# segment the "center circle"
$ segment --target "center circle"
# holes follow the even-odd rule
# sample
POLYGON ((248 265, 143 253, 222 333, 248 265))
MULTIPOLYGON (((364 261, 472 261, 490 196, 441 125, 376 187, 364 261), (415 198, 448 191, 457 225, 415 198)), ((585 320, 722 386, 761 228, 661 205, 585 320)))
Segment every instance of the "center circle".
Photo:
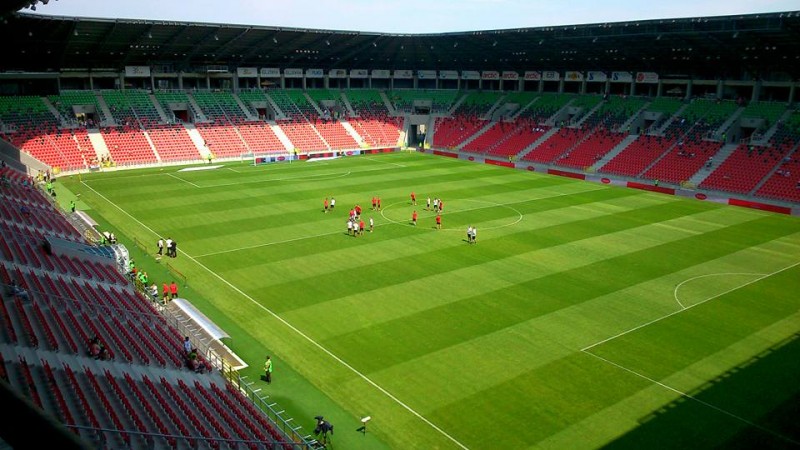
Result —
MULTIPOLYGON (((412 212, 416 209, 419 215, 418 222, 427 219, 433 220, 435 216, 434 211, 425 210, 424 207, 421 209, 409 204, 405 201, 399 201, 383 207, 380 214, 386 220, 392 223, 405 226, 414 227, 411 221, 412 212), (386 212, 391 209, 402 209, 396 206, 402 204, 407 206, 402 211, 407 211, 405 214, 405 219, 397 219, 387 216, 386 212)), ((498 207, 505 208, 512 211, 517 214, 509 222, 493 226, 481 227, 481 230, 490 230, 502 228, 514 225, 520 222, 524 215, 517 209, 505 204, 483 200, 465 199, 449 202, 448 205, 442 214, 443 218, 449 215, 472 210, 477 210, 487 208, 486 206, 462 209, 452 209, 453 202, 457 205, 462 202, 470 202, 488 205, 488 207, 498 207)), ((443 226, 442 231, 457 231, 462 232, 462 228, 448 228, 445 221, 443 226)))

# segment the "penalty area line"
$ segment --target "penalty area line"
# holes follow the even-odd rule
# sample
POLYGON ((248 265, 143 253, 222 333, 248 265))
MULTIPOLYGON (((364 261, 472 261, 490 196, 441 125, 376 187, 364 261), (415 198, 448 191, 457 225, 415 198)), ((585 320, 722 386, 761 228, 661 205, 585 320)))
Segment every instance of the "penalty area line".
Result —
POLYGON ((637 330, 673 316, 680 313, 732 292, 769 277, 790 269, 796 266, 800 265, 800 261, 775 271, 761 276, 741 285, 727 290, 694 304, 657 318, 620 333, 617 334, 595 343, 581 349, 581 351, 585 351, 637 330))
POLYGON ((698 403, 730 417, 767 433, 782 440, 800 446, 800 442, 794 440, 775 431, 760 425, 747 419, 691 395, 678 389, 656 380, 634 370, 628 368, 603 357, 586 350, 581 350, 581 352, 592 356, 604 362, 648 381, 665 389, 673 392, 681 396, 694 401, 698 403))
POLYGON ((178 180, 186 183, 196 188, 201 188, 201 186, 187 180, 181 178, 171 173, 167 173, 166 175, 167 175, 178 180))

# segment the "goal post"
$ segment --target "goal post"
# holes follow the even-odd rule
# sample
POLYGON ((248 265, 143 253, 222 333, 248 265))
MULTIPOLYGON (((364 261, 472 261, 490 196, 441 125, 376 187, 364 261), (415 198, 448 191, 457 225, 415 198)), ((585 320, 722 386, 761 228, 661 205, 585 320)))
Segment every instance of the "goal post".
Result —
POLYGON ((295 159, 296 159, 296 155, 286 152, 273 152, 269 153, 252 153, 252 164, 255 166, 279 162, 284 162, 288 161, 290 162, 295 159))

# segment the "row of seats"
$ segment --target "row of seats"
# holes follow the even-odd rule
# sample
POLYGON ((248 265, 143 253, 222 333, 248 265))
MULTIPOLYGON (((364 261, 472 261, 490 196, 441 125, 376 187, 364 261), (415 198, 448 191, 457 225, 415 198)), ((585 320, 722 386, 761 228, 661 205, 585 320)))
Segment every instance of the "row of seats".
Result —
MULTIPOLYGON (((196 373, 186 367, 182 335, 159 314, 152 301, 135 291, 129 281, 117 270, 113 259, 99 260, 86 257, 61 255, 45 251, 42 241, 51 233, 68 238, 78 245, 88 245, 78 231, 64 232, 70 223, 37 188, 31 186, 29 178, 5 166, 0 172, 8 183, 0 188, 0 282, 5 287, 15 284, 14 290, 4 289, 0 301, 0 342, 5 347, 0 357, 0 377, 13 389, 90 443, 96 443, 100 435, 104 446, 118 448, 175 448, 216 449, 220 447, 257 449, 294 448, 290 438, 221 376, 196 373), (88 343, 96 338, 107 350, 100 359, 90 353, 88 343)), ((200 356, 201 364, 210 369, 210 365, 200 356)))

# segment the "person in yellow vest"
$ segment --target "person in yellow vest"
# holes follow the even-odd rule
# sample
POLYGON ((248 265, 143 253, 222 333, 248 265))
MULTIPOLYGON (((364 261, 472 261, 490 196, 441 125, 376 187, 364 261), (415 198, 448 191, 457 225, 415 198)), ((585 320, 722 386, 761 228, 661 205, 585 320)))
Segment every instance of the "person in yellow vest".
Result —
POLYGON ((265 364, 264 368, 265 374, 265 381, 269 384, 271 384, 271 379, 273 368, 273 364, 269 355, 267 355, 265 364))

